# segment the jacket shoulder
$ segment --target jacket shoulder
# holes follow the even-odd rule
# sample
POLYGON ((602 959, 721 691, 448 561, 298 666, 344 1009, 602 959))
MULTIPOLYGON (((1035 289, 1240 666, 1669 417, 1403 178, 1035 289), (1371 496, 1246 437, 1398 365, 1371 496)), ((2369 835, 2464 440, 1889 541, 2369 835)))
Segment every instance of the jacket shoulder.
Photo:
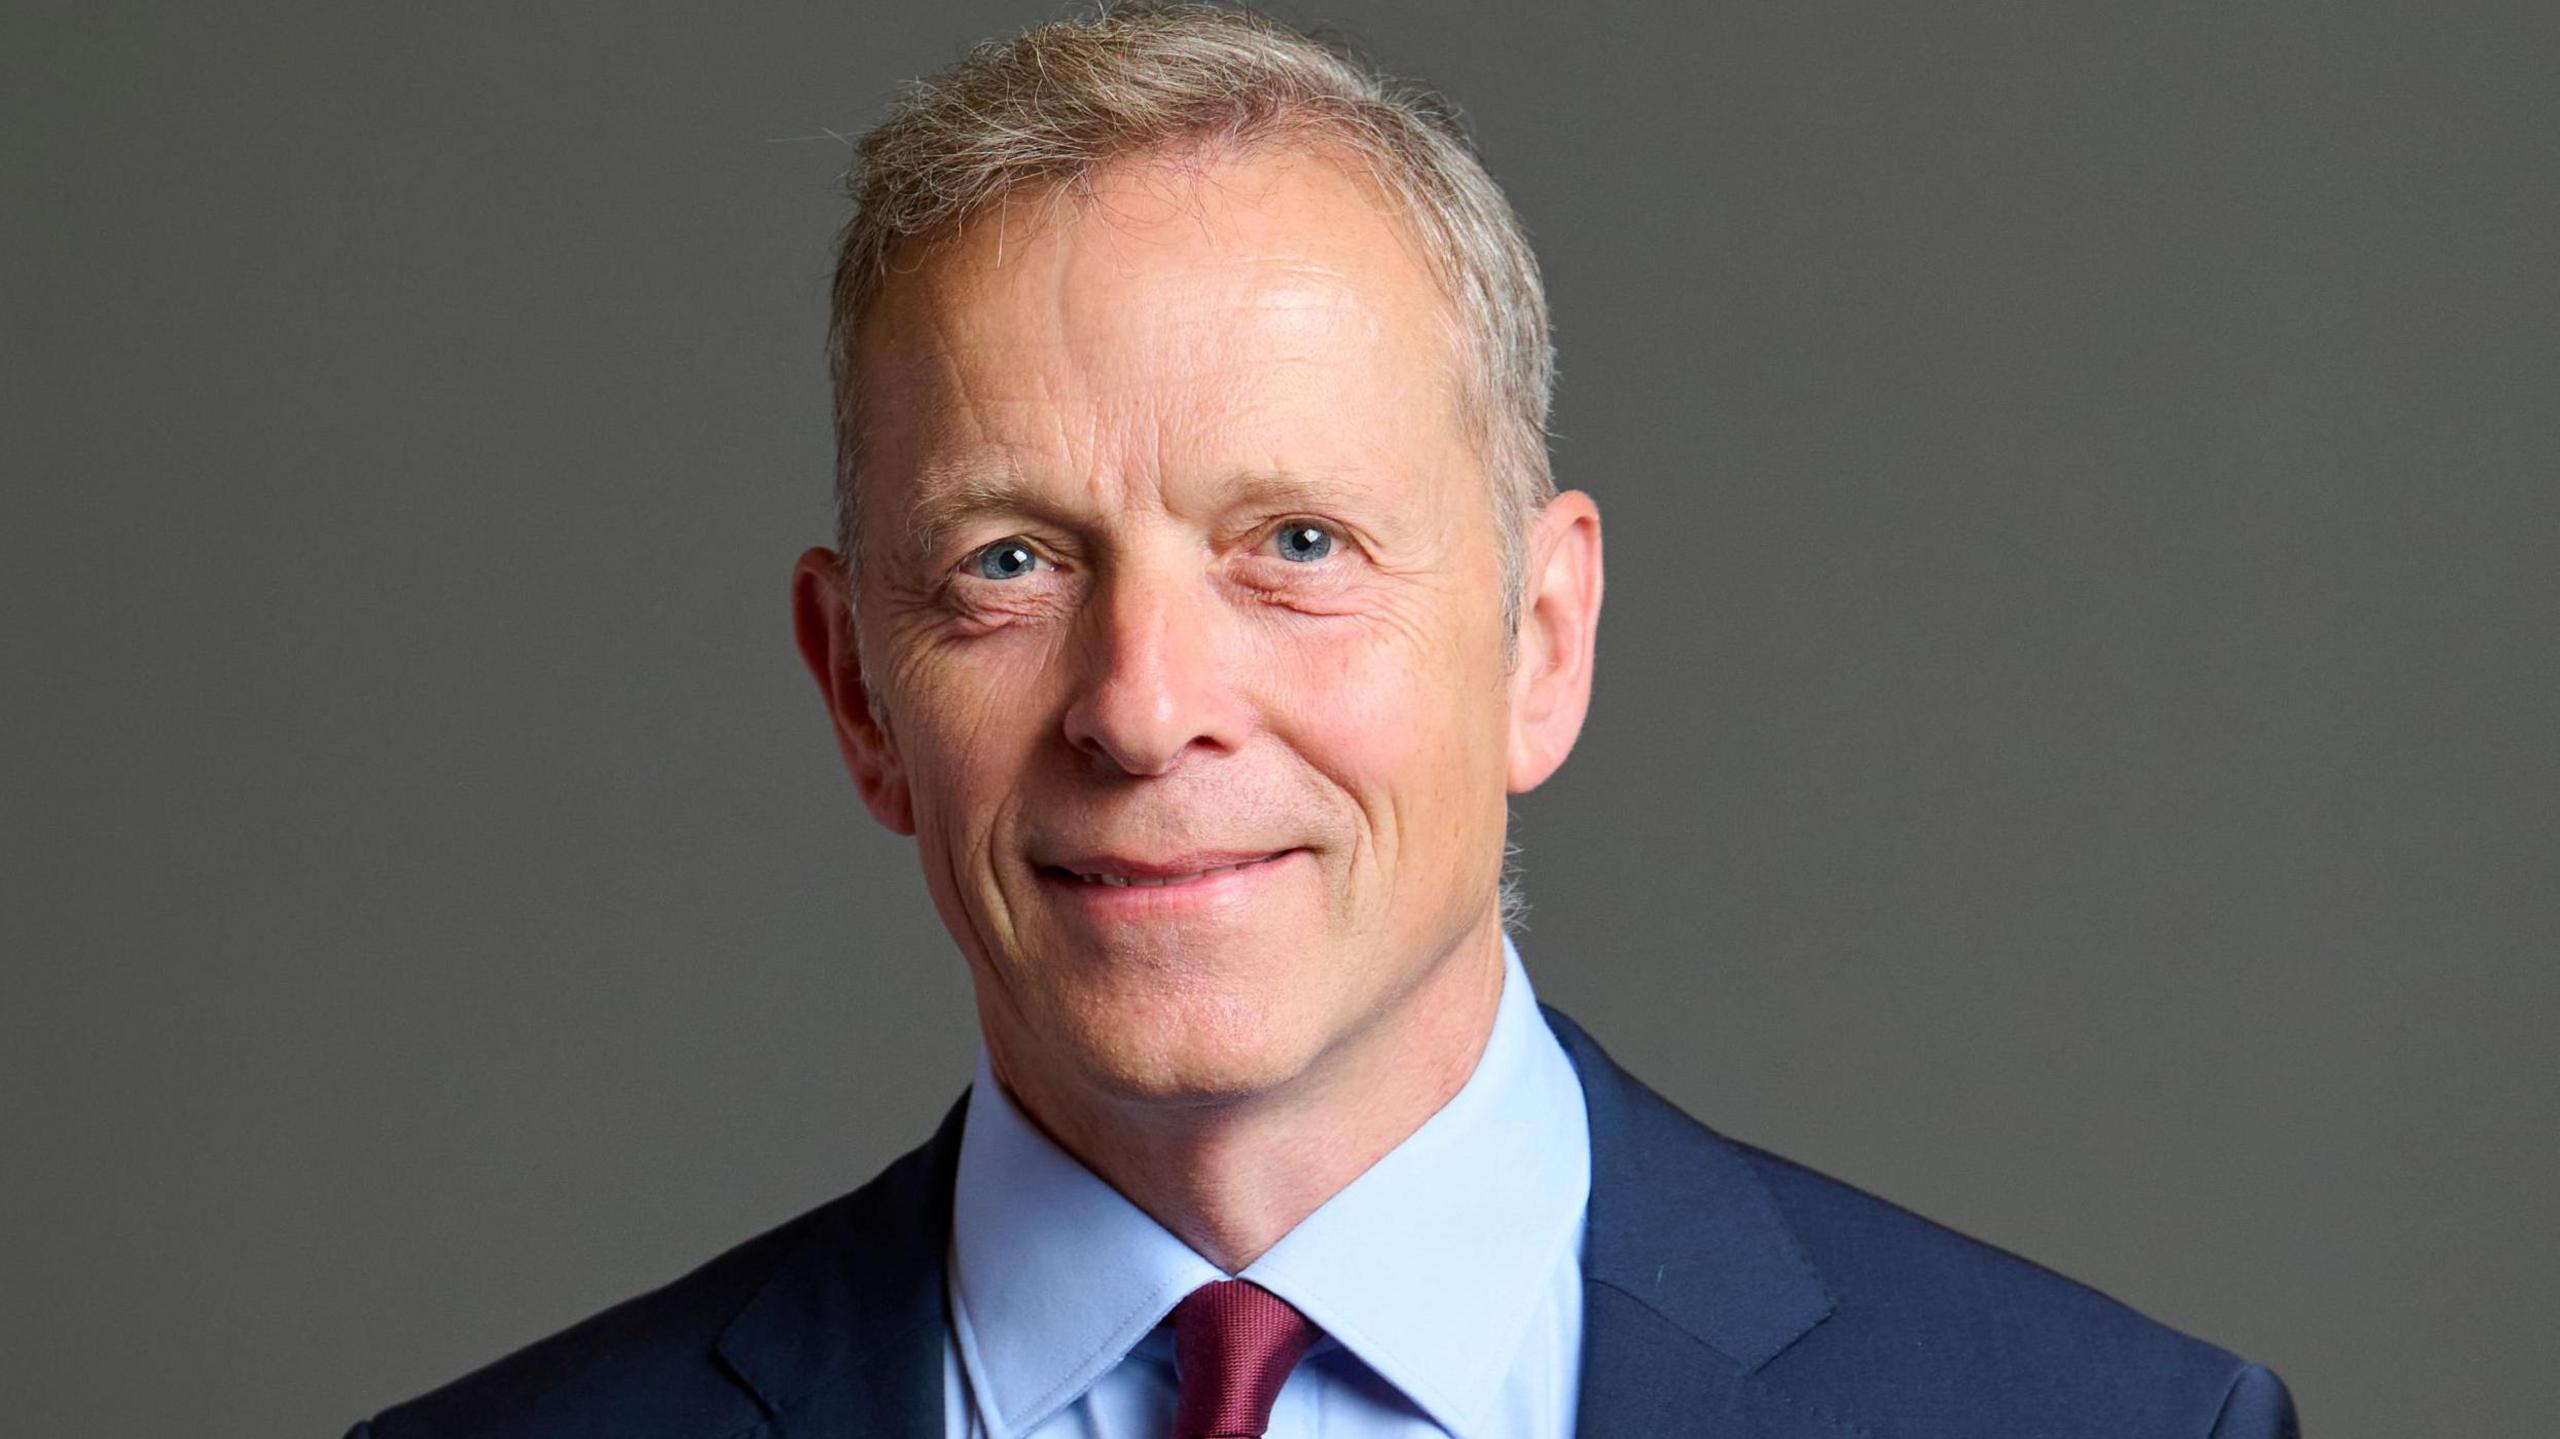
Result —
POLYGON ((865 1249, 913 1253, 927 1236, 905 1232, 919 1227, 936 1165, 958 1130, 949 1120, 942 1135, 898 1160, 867 1184, 738 1244, 667 1284, 614 1305, 357 1426, 349 1439, 537 1439, 725 1439, 755 1431, 767 1417, 758 1375, 733 1370, 723 1345, 732 1325, 766 1298, 818 1274, 831 1283, 851 1267, 838 1261, 865 1249))
POLYGON ((734 1434, 752 1429, 762 1418, 754 1399, 721 1365, 714 1347, 726 1322, 756 1294, 783 1259, 827 1227, 844 1222, 858 1191, 829 1202, 736 1245, 670 1283, 614 1305, 385 1412, 371 1421, 371 1439, 426 1439, 430 1436, 526 1437, 619 1436, 623 1439, 734 1434))
POLYGON ((2058 1436, 2213 1434, 2235 1394, 2249 1385, 2276 1386, 2273 1376, 2223 1349, 2175 1330, 2101 1291, 1791 1160, 1728 1139, 1756 1173, 1831 1295, 1832 1313, 1763 1371, 1769 1383, 1834 1388, 1843 1372, 1858 1375, 1857 1389, 1889 1400, 1893 1421, 1872 1424, 1874 1433, 2033 1433, 2058 1436))

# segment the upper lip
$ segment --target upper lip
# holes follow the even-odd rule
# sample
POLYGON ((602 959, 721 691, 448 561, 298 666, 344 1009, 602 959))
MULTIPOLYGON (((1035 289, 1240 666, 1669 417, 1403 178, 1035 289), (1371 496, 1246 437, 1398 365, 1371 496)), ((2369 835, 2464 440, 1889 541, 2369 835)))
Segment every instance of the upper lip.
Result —
POLYGON ((1074 855, 1041 861, 1044 867, 1062 869, 1082 875, 1122 878, 1169 878, 1266 859, 1289 852, 1285 849, 1245 851, 1237 850, 1198 851, 1156 859, 1145 859, 1105 853, 1074 855))

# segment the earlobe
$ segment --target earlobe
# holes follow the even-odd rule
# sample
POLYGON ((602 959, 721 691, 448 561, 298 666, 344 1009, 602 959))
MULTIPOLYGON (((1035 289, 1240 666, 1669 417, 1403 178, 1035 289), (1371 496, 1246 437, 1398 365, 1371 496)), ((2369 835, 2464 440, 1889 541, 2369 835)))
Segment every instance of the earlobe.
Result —
POLYGON ((801 655, 822 693, 844 762, 863 801, 878 822, 895 833, 911 837, 915 832, 912 801, 895 745, 881 716, 875 715, 864 677, 843 568, 834 551, 816 546, 800 556, 794 571, 792 590, 794 633, 801 655))
POLYGON ((1549 502, 1532 522, 1515 667, 1511 676, 1508 782, 1511 793, 1525 793, 1539 786, 1561 766, 1577 739, 1588 711, 1603 587, 1601 530, 1596 503, 1582 491, 1565 491, 1549 502))

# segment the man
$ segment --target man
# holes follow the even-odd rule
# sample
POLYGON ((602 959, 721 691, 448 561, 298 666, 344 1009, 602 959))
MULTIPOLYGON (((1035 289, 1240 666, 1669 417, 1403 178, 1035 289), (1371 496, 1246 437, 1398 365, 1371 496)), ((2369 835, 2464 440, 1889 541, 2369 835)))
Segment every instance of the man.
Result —
POLYGON ((1235 12, 1123 10, 1048 28, 967 58, 866 139, 836 292, 842 551, 811 550, 795 573, 797 632, 861 799, 881 824, 915 839, 933 901, 970 967, 985 1046, 977 1080, 936 1137, 866 1186, 643 1296, 368 1423, 373 1436, 1039 1435, 2271 1435, 2293 1426, 2274 1376, 2046 1272, 1698 1126, 1628 1077, 1564 1017, 1539 1010, 1505 926, 1505 800, 1553 774, 1577 738, 1589 696, 1603 566, 1594 502, 1553 488, 1542 443, 1550 369, 1542 293, 1514 217, 1444 116, 1293 31, 1235 12))

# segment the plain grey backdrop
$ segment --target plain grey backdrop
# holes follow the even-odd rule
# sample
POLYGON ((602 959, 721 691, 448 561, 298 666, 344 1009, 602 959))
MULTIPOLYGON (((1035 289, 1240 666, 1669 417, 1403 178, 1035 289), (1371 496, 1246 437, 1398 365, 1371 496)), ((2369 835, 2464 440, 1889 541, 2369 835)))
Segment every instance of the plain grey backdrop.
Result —
MULTIPOLYGON (((1560 331, 1557 470, 1603 505, 1609 578, 1595 710, 1573 762, 1517 810, 1538 982, 1636 1070, 1707 1120, 2065 1271, 2284 1372, 2316 1436, 2543 1433, 2560 1404, 2555 938, 2560 938, 2560 285, 2560 24, 2547 4, 1306 4, 1281 13, 1335 24, 1461 102, 1541 249, 1560 331)), ((787 635, 786 570, 829 526, 823 299, 845 147, 908 79, 1051 5, 82 5, 12 4, 0 39, 5 599, 5 1427, 20 1434, 321 1435, 638 1290, 857 1183, 921 1137, 965 1081, 975 1044, 966 985, 907 849, 861 813, 787 635)))

